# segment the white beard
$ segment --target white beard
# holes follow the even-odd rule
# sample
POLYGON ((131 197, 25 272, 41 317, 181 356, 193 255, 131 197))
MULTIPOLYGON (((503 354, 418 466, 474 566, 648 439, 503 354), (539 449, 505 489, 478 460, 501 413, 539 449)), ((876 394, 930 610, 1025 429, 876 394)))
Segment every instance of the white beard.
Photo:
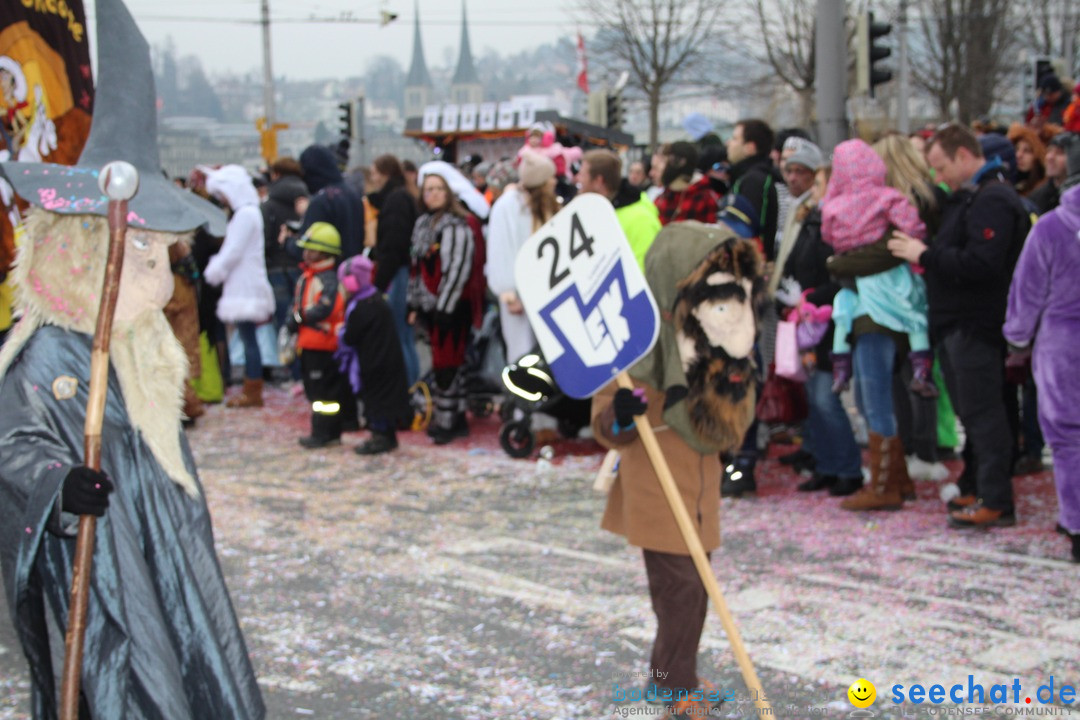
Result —
POLYGON ((155 457, 172 480, 194 498, 199 494, 196 482, 185 465, 180 442, 180 425, 183 401, 183 385, 186 381, 187 357, 162 312, 149 310, 127 326, 114 328, 110 349, 110 361, 115 370, 122 390, 125 406, 133 424, 141 434, 155 457))

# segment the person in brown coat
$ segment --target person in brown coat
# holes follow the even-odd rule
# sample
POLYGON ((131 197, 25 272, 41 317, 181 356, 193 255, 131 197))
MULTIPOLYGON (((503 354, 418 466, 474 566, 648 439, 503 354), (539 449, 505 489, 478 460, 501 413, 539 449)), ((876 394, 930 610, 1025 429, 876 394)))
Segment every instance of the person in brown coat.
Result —
POLYGON ((177 339, 183 348, 188 359, 188 370, 183 387, 184 404, 182 410, 185 426, 193 425, 195 420, 205 413, 204 406, 191 384, 191 379, 200 377, 202 372, 199 339, 200 331, 197 283, 199 272, 187 238, 183 238, 169 246, 169 256, 174 282, 172 296, 163 311, 177 339))
POLYGON ((729 228, 692 222, 670 224, 660 232, 645 259, 646 278, 663 315, 659 341, 652 351, 629 371, 636 387, 633 391, 610 384, 593 396, 592 427, 597 441, 621 455, 601 527, 626 537, 630 544, 642 548, 652 604, 658 624, 650 661, 649 684, 644 691, 629 687, 627 696, 665 703, 672 714, 680 717, 709 710, 721 699, 697 677, 696 657, 708 605, 707 595, 638 433, 634 416, 644 414, 656 431, 657 439, 706 552, 719 548, 720 452, 736 448, 753 419, 755 400, 752 348, 756 329, 755 300, 762 295, 761 258, 753 243, 739 239, 729 228))

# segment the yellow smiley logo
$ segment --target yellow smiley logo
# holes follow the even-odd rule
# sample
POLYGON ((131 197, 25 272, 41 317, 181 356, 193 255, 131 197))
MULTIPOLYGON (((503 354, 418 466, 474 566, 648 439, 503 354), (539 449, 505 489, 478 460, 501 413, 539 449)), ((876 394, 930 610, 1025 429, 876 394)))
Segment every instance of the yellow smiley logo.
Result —
POLYGON ((848 692, 848 697, 853 706, 860 708, 866 708, 873 704, 876 698, 876 689, 874 685, 865 679, 861 678, 849 687, 848 692))

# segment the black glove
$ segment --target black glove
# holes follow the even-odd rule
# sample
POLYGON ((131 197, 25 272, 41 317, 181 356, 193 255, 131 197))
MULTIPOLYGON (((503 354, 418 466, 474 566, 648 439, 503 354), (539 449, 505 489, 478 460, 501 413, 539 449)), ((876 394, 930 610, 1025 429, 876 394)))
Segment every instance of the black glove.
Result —
POLYGON ((634 423, 634 416, 646 414, 647 404, 644 398, 644 390, 632 390, 625 388, 620 388, 615 393, 612 404, 614 410, 616 423, 621 427, 626 428, 634 423))
POLYGON ((437 327, 444 332, 448 332, 454 329, 457 324, 455 316, 452 314, 447 312, 436 310, 433 315, 432 321, 435 327, 437 327))
POLYGON ((108 494, 112 492, 114 486, 105 474, 85 466, 75 466, 70 470, 63 483, 61 494, 61 506, 63 511, 79 515, 93 515, 99 517, 103 516, 109 504, 108 494))
POLYGON ((286 317, 285 326, 290 333, 297 334, 300 325, 299 312, 295 312, 286 317))

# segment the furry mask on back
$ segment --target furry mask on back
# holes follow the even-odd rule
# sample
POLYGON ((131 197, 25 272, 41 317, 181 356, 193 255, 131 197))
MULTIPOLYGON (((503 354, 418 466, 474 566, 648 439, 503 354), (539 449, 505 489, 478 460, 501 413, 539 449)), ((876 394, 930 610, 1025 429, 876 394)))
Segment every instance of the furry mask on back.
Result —
POLYGON ((761 292, 760 258, 753 244, 730 238, 713 249, 694 271, 679 284, 673 314, 679 353, 687 380, 685 396, 692 425, 702 440, 725 447, 735 447, 753 420, 756 399, 754 390, 755 364, 752 353, 756 331, 755 302, 761 292))

